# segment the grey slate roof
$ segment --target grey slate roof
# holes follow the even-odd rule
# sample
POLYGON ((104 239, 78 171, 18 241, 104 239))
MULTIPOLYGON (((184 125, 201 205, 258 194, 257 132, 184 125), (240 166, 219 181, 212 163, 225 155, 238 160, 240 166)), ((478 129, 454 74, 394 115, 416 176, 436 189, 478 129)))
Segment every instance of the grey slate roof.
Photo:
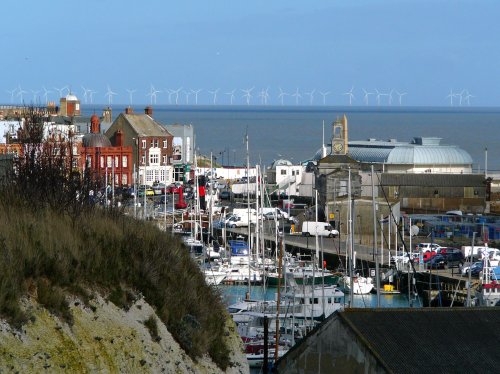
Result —
POLYGON ((485 187, 484 180, 484 176, 479 174, 431 174, 433 173, 425 174, 409 174, 381 173, 381 185, 394 186, 424 186, 447 187, 485 187))
POLYGON ((149 116, 145 114, 127 114, 121 113, 120 116, 123 116, 130 125, 139 136, 171 136, 171 135, 166 128, 149 116))
POLYGON ((360 342, 369 348, 391 373, 500 373, 500 309, 493 308, 467 308, 375 309, 348 309, 338 314, 339 318, 346 323, 359 338, 360 342))

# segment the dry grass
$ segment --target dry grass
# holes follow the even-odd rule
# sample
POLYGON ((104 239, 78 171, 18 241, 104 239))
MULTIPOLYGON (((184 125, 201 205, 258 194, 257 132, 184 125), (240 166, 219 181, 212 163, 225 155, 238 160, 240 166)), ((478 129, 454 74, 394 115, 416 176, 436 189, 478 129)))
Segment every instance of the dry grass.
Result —
POLYGON ((226 368, 228 348, 223 343, 225 313, 219 297, 204 281, 203 276, 179 240, 161 232, 150 224, 136 221, 119 213, 95 209, 86 211, 75 218, 49 207, 30 209, 25 203, 17 204, 15 199, 5 200, 3 193, 0 198, 0 315, 16 326, 22 325, 29 317, 19 307, 19 298, 29 292, 29 284, 36 284, 39 302, 71 324, 71 317, 64 295, 77 292, 85 302, 90 297, 85 289, 94 289, 108 293, 110 301, 125 309, 134 301, 134 294, 140 293, 156 310, 158 315, 184 349, 194 358, 208 353, 221 368, 226 368))

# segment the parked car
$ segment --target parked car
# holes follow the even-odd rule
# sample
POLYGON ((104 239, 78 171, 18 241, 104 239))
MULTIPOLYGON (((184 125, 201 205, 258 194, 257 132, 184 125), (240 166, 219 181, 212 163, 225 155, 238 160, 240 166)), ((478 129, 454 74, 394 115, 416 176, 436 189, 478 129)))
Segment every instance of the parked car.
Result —
POLYGON ((465 261, 465 259, 463 253, 459 250, 457 251, 446 251, 446 253, 442 255, 444 256, 446 260, 446 264, 448 268, 458 267, 462 267, 465 261))
POLYGON ((471 276, 476 277, 478 277, 480 273, 483 269, 483 261, 476 261, 478 262, 474 262, 472 265, 466 266, 465 265, 462 269, 462 275, 467 276, 469 275, 469 271, 471 272, 471 276))
POLYGON ((138 197, 144 197, 144 194, 146 194, 146 196, 154 196, 155 194, 153 189, 149 186, 140 186, 138 189, 138 197))
POLYGON ((220 192, 219 197, 222 200, 230 200, 231 196, 231 192, 228 190, 224 190, 220 192))
POLYGON ((446 259, 443 255, 437 254, 436 255, 431 258, 431 259, 427 261, 426 266, 426 268, 431 269, 444 269, 446 264, 446 259))
POLYGON ((433 251, 437 251, 438 248, 441 248, 441 246, 437 244, 433 243, 420 243, 416 245, 416 251, 421 251, 425 253, 426 252, 433 251))

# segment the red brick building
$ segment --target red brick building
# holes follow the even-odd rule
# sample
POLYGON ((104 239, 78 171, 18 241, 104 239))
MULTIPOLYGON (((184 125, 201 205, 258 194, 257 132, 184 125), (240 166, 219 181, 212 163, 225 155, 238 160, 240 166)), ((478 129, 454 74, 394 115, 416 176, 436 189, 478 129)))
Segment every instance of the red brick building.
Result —
POLYGON ((137 175, 137 183, 143 185, 152 185, 157 182, 162 183, 169 184, 173 182, 173 136, 164 126, 153 119, 153 110, 149 105, 145 110, 145 114, 134 114, 131 108, 127 108, 125 113, 120 113, 106 133, 107 137, 114 141, 120 136, 123 140, 123 144, 132 147, 133 150, 131 168, 134 164, 137 175))
POLYGON ((108 184, 111 185, 113 180, 115 188, 134 185, 133 174, 132 146, 124 146, 123 134, 120 130, 116 132, 112 142, 103 134, 100 131, 100 121, 97 115, 91 116, 91 132, 83 137, 80 153, 81 167, 83 171, 89 168, 93 171, 95 176, 104 184, 107 175, 108 184))

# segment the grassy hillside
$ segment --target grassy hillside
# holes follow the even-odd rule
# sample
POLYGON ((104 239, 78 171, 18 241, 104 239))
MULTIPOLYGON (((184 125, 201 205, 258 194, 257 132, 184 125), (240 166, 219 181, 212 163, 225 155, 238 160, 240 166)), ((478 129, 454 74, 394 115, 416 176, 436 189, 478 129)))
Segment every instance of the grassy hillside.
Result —
POLYGON ((174 337, 191 357, 195 358, 207 353, 223 370, 227 365, 228 349, 223 340, 225 317, 224 309, 217 294, 205 284, 203 277, 179 241, 145 222, 136 221, 115 210, 83 209, 77 214, 42 204, 33 205, 17 194, 3 190, 0 195, 0 315, 17 328, 30 321, 29 311, 23 311, 18 300, 24 296, 31 295, 52 312, 71 324, 72 318, 65 295, 78 295, 84 303, 92 307, 93 292, 106 295, 109 301, 124 308, 140 293, 156 311, 174 337))

